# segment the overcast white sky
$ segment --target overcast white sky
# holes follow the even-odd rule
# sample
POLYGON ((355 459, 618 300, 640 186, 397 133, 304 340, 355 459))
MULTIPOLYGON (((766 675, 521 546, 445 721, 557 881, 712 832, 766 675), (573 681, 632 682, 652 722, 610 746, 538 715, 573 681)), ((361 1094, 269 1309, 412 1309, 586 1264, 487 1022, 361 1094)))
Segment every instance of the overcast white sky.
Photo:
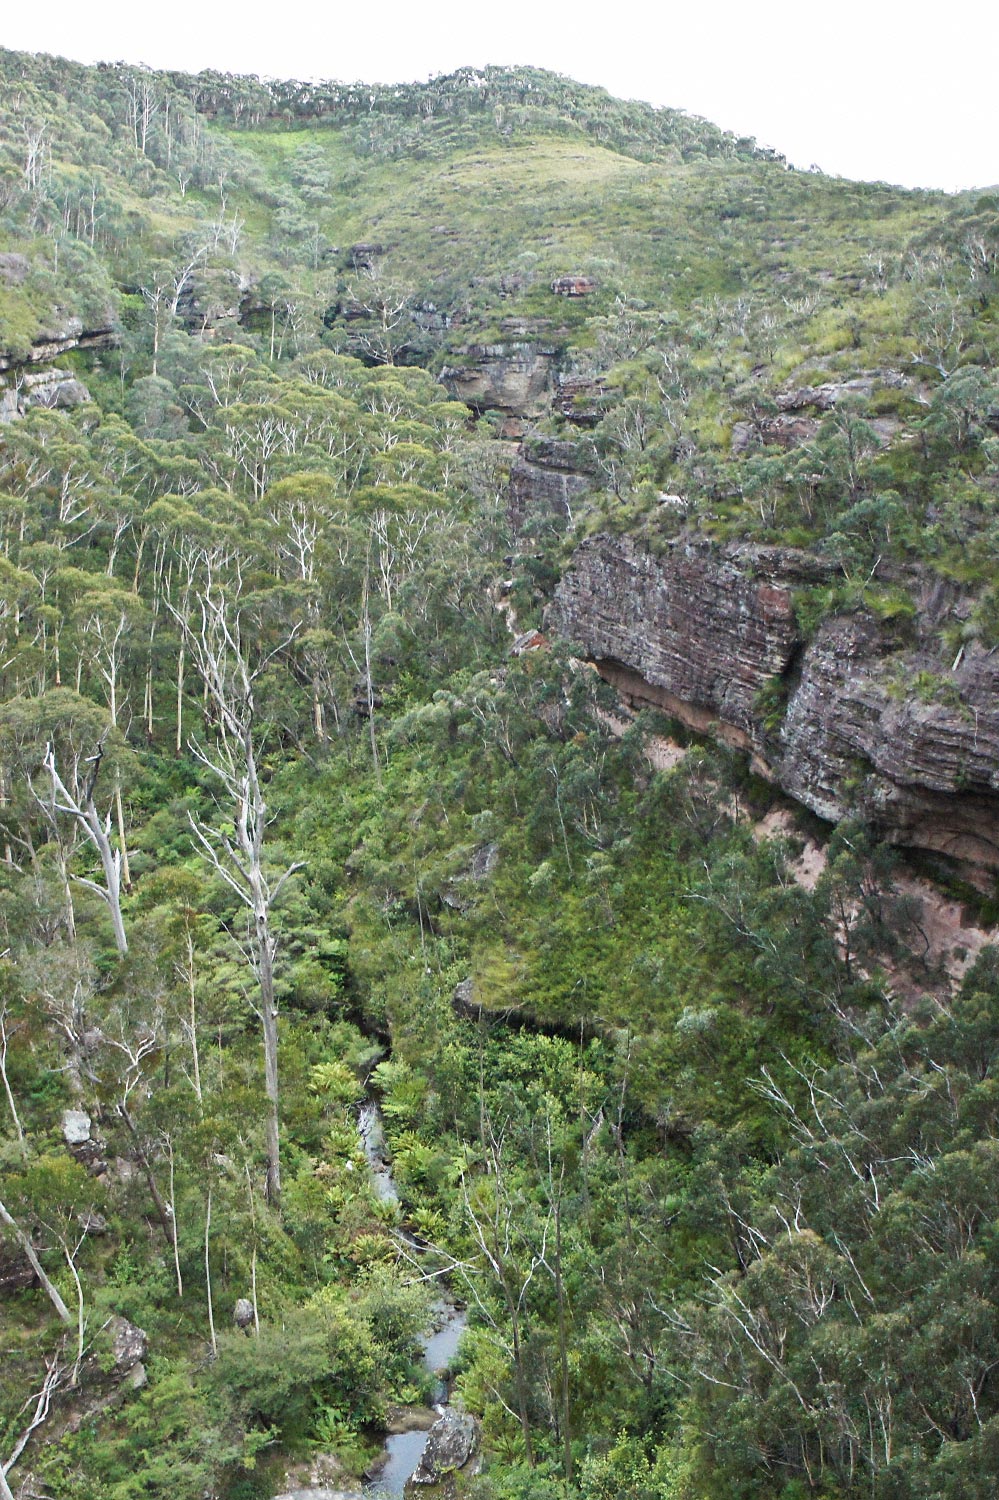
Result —
POLYGON ((66 0, 1 0, 0 46, 53 53, 84 61, 121 60, 196 71, 203 67, 271 76, 392 82, 421 79, 465 65, 521 63, 550 68, 626 97, 679 107, 778 148, 799 168, 815 163, 830 174, 949 189, 999 184, 996 76, 999 12, 994 0, 959 0, 922 6, 918 0, 840 0, 835 4, 809 4, 807 0, 645 0, 603 0, 599 6, 564 0, 503 0, 488 7, 473 0, 356 0, 331 6, 300 0, 66 0))

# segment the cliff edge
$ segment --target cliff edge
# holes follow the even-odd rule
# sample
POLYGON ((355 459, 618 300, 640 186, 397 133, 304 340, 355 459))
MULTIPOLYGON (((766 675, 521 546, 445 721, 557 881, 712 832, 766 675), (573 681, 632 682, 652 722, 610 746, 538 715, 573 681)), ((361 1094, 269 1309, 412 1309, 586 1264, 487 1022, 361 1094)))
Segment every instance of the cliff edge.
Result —
POLYGON ((660 709, 750 755, 755 770, 825 820, 859 816, 885 841, 948 856, 981 885, 999 872, 999 657, 972 639, 955 654, 952 640, 971 610, 971 601, 927 570, 913 568, 895 583, 894 593, 912 602, 888 614, 866 606, 828 615, 810 636, 799 621, 803 590, 833 583, 832 568, 811 554, 786 548, 714 543, 687 535, 651 546, 637 538, 598 535, 579 545, 547 615, 546 627, 578 645, 625 698, 660 709))

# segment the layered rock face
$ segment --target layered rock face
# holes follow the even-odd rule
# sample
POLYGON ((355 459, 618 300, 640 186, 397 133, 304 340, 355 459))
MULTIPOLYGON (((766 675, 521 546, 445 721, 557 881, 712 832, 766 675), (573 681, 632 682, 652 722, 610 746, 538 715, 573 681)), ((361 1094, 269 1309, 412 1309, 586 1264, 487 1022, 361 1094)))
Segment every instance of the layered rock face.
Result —
POLYGON ((923 573, 906 575, 916 606, 915 619, 898 628, 864 612, 827 617, 812 640, 805 640, 795 618, 794 591, 829 578, 824 563, 800 551, 740 545, 717 548, 698 538, 677 538, 655 555, 633 539, 599 536, 580 545, 548 615, 547 627, 578 643, 619 691, 637 703, 655 704, 703 734, 708 732, 751 755, 755 769, 826 820, 858 815, 887 841, 946 854, 981 881, 999 871, 999 658, 972 642, 955 663, 941 642, 942 627, 967 615, 967 602, 923 573))
POLYGON ((0 348, 0 372, 34 364, 44 364, 76 349, 96 350, 110 348, 115 344, 117 337, 109 321, 107 325, 97 328, 86 329, 81 319, 74 316, 67 316, 59 321, 58 325, 39 331, 28 352, 17 354, 8 349, 0 348))
POLYGON ((560 353, 558 346, 533 340, 513 338, 502 343, 467 346, 463 352, 469 362, 463 366, 449 365, 442 370, 440 378, 453 399, 460 400, 477 412, 492 410, 517 418, 537 419, 546 413, 551 403, 555 365, 560 353))
POLYGON ((88 388, 68 371, 51 368, 46 370, 21 374, 15 385, 5 388, 0 382, 0 426, 18 420, 32 406, 41 406, 52 409, 68 409, 89 402, 91 398, 88 388))
POLYGON ((508 511, 514 531, 520 532, 527 522, 538 517, 555 516, 570 521, 579 499, 592 488, 593 476, 587 457, 575 443, 556 439, 535 437, 522 443, 510 471, 508 511))

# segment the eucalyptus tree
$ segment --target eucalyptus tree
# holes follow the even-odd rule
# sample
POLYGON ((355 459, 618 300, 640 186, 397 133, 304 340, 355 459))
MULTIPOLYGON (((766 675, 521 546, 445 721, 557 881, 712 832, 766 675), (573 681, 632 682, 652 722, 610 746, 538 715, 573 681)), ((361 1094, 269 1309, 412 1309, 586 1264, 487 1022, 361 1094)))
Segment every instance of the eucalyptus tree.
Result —
MULTIPOLYGON (((79 602, 76 613, 89 661, 101 683, 109 713, 111 730, 118 731, 128 711, 128 681, 126 673, 131 650, 148 613, 134 593, 112 585, 86 592, 79 602)), ((115 777, 114 800, 118 830, 122 874, 126 889, 131 883, 128 860, 124 812, 120 779, 115 777)))
MULTIPOLYGON (((96 804, 97 784, 104 757, 104 736, 97 743, 87 762, 89 768, 84 782, 74 791, 69 788, 58 770, 55 748, 51 741, 47 746, 42 766, 50 781, 50 793, 44 798, 36 792, 36 800, 54 824, 57 814, 71 818, 96 850, 101 864, 103 883, 77 875, 76 880, 102 899, 107 906, 119 955, 124 956, 128 947, 121 907, 124 848, 115 848, 111 838, 111 810, 101 813, 96 804)), ((116 795, 120 803, 120 788, 116 788, 116 795)))
POLYGON ((278 1013, 275 967, 278 942, 273 910, 284 886, 302 864, 295 861, 276 874, 272 868, 267 836, 270 820, 261 765, 267 726, 258 710, 257 692, 261 677, 297 636, 301 625, 295 623, 270 648, 261 637, 261 622, 239 593, 238 580, 226 576, 226 556, 206 549, 200 555, 200 579, 186 611, 171 607, 211 707, 212 744, 190 740, 191 753, 207 769, 221 790, 226 815, 212 822, 190 815, 191 831, 201 856, 244 908, 248 922, 247 949, 259 988, 256 1009, 262 1028, 268 1112, 266 1122, 266 1187, 268 1202, 278 1207, 281 1193, 279 1116, 278 1013))
POLYGON ((111 839, 111 801, 106 806, 100 798, 99 781, 105 764, 114 782, 119 778, 123 751, 103 709, 63 687, 32 697, 13 698, 0 708, 0 758, 6 789, 5 837, 24 854, 25 860, 44 885, 46 857, 54 862, 64 905, 64 925, 70 939, 77 934, 72 888, 74 882, 94 892, 108 906, 119 954, 128 950, 121 910, 121 855, 111 839), (99 880, 74 874, 72 868, 81 837, 97 851, 103 877, 99 880))

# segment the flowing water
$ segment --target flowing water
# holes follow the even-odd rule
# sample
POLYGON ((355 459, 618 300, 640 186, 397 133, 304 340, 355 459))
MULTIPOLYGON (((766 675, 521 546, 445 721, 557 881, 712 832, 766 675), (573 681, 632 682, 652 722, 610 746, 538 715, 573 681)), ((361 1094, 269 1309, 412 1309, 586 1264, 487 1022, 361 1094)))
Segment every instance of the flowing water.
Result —
MULTIPOLYGON (((386 1440, 385 1449, 388 1456, 377 1475, 365 1488, 367 1495, 374 1497, 402 1496, 406 1483, 418 1465, 427 1441, 427 1431, 415 1431, 390 1435, 386 1440)), ((434 1374, 448 1370, 453 1362, 461 1335, 467 1321, 466 1312, 443 1300, 434 1305, 436 1331, 422 1336, 424 1351, 423 1361, 425 1368, 434 1374)), ((448 1388, 446 1379, 441 1379, 434 1393, 435 1408, 439 1415, 447 1404, 448 1388)))
POLYGON ((419 1464, 427 1439, 427 1431, 414 1431, 389 1436, 385 1444, 387 1459, 375 1479, 365 1484, 365 1492, 368 1496, 387 1497, 403 1496, 405 1485, 419 1464))
MULTIPOLYGON (((415 1430, 388 1435, 385 1444, 386 1458, 375 1477, 365 1484, 363 1493, 367 1500, 402 1496, 406 1484, 418 1465, 427 1441, 426 1430, 415 1430)), ((453 1363, 461 1335, 467 1321, 466 1312, 443 1298, 433 1305, 433 1328, 421 1337, 424 1367, 433 1374, 447 1371, 453 1363)), ((376 1195, 384 1202, 395 1203, 399 1201, 389 1162, 380 1110, 373 1100, 362 1105, 358 1120, 358 1132, 376 1195)), ((283 1492, 276 1500, 351 1500, 347 1492, 318 1486, 283 1492)), ((442 1378, 438 1382, 432 1398, 438 1416, 448 1404, 448 1381, 442 1378)), ((418 1242, 410 1241, 415 1250, 418 1242)))
POLYGON ((384 1202, 398 1203, 398 1196, 387 1157, 382 1117, 377 1104, 373 1100, 362 1105, 358 1120, 358 1129, 363 1151, 367 1160, 373 1188, 379 1199, 384 1202))
MULTIPOLYGON (((427 1432, 418 1430, 389 1435, 385 1444, 386 1459, 375 1478, 365 1486, 365 1494, 371 1498, 403 1496, 405 1485, 418 1465, 427 1441, 427 1432)), ((434 1329, 422 1336, 424 1367, 433 1374, 449 1369, 454 1360, 461 1334, 467 1322, 466 1313, 447 1300, 442 1299, 434 1305, 434 1329)), ((360 1137, 375 1192, 383 1202, 399 1202, 387 1155, 382 1120, 377 1104, 370 1100, 361 1108, 358 1125, 360 1137)), ((439 1414, 447 1404, 449 1394, 447 1380, 441 1379, 432 1396, 439 1414)))

